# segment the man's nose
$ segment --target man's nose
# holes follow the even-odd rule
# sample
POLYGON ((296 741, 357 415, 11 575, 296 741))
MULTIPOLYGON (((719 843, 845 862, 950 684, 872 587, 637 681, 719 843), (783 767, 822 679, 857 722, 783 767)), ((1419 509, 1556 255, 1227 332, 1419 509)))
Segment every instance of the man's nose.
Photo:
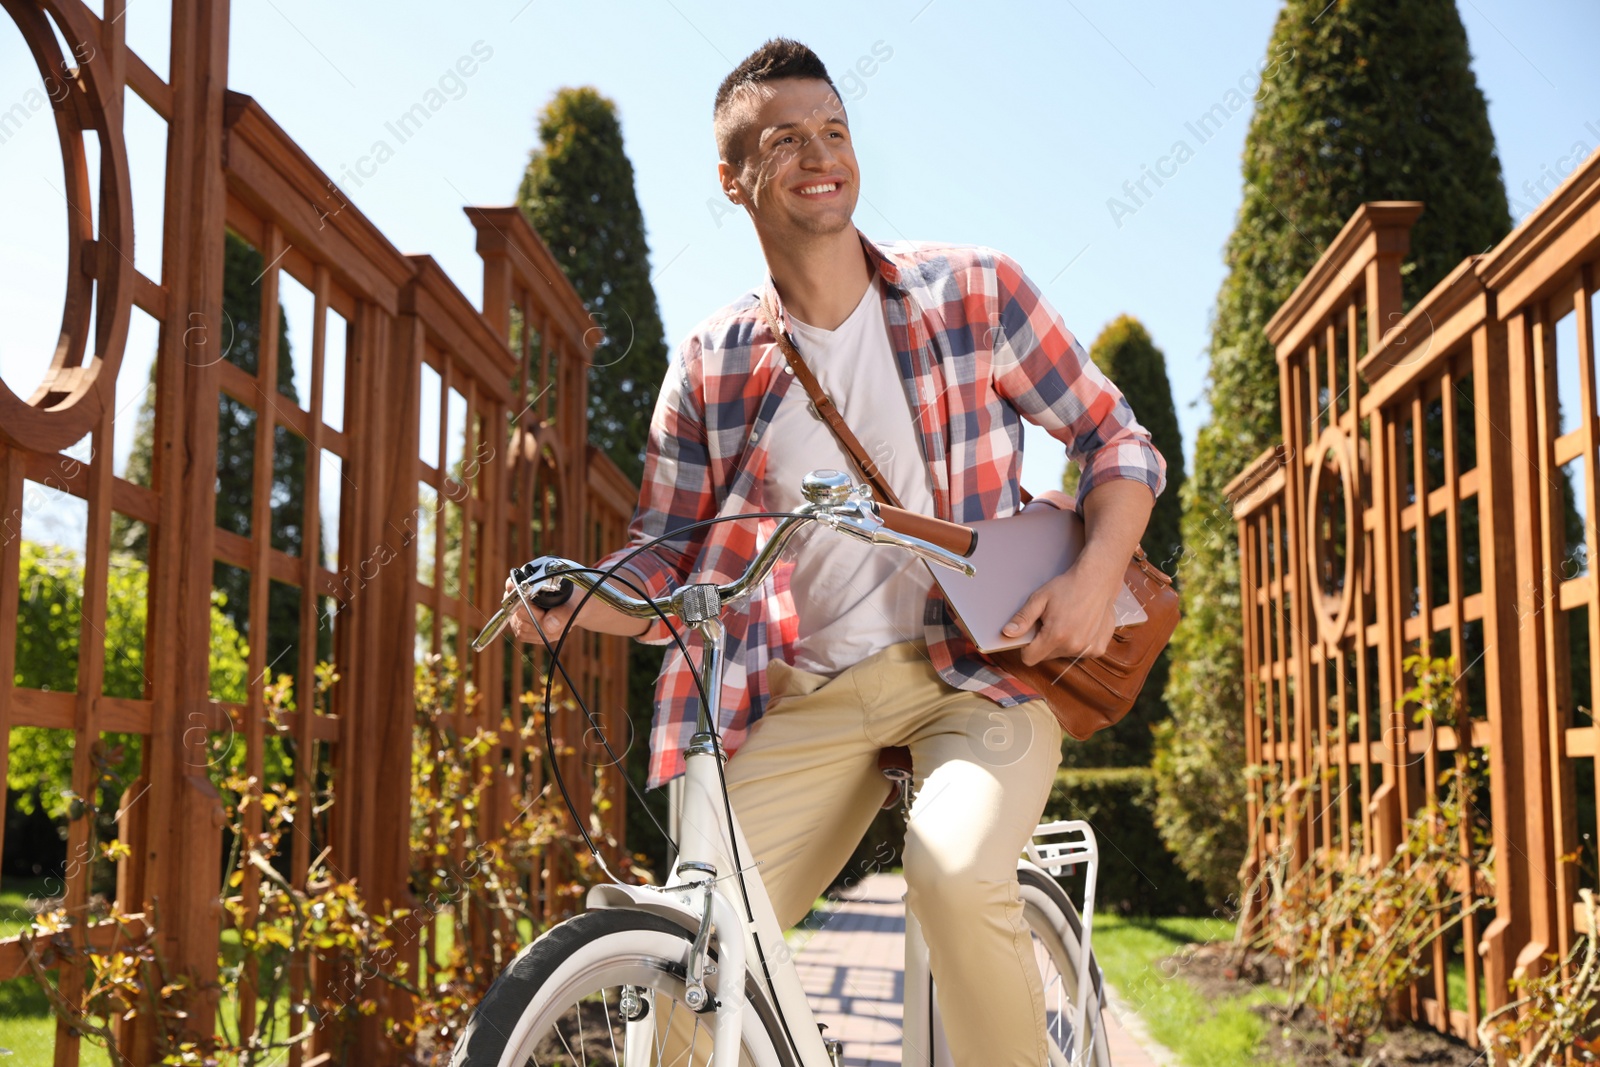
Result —
POLYGON ((824 168, 829 166, 836 160, 836 155, 826 140, 821 136, 813 136, 805 140, 801 146, 799 161, 804 165, 816 168, 824 168))

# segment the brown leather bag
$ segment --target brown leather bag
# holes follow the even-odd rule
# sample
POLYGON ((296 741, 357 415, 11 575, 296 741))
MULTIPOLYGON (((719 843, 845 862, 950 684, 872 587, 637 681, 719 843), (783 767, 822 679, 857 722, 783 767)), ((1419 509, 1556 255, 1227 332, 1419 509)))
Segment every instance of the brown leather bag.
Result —
MULTIPOLYGON (((1134 551, 1123 580, 1148 615, 1144 623, 1115 629, 1108 649, 1102 656, 1055 657, 1030 666, 1023 662, 1020 648, 986 655, 992 663, 1044 697, 1065 732, 1080 741, 1121 720, 1129 712, 1157 658, 1169 641, 1179 618, 1179 599, 1170 577, 1150 562, 1141 548, 1134 551)), ((882 502, 898 508, 898 498, 881 474, 787 336, 778 329, 776 318, 764 294, 760 306, 766 323, 795 376, 806 391, 818 416, 827 424, 882 502)), ((1031 498, 1023 489, 1024 504, 1031 498)))

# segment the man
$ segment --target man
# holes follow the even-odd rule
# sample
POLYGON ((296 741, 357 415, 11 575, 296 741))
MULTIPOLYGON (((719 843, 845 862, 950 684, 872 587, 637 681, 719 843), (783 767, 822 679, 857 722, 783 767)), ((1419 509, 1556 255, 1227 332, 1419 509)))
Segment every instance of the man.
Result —
MULTIPOLYGON (((903 856, 909 901, 926 934, 949 1042, 962 1067, 1044 1064, 1044 1005, 1014 867, 1043 809, 1059 759, 1062 731, 1038 695, 986 663, 955 626, 924 565, 909 554, 857 543, 815 527, 738 617, 728 618, 724 738, 730 796, 782 924, 795 924, 851 855, 882 799, 875 754, 886 745, 911 747, 915 793, 903 856)), ((1033 284, 1000 252, 972 246, 871 243, 851 223, 861 183, 846 113, 822 62, 803 44, 776 38, 745 59, 720 86, 713 111, 721 189, 750 215, 770 273, 767 287, 780 322, 906 508, 964 523, 1018 510, 1023 417, 1048 430, 1083 467, 1078 491, 1088 542, 1076 565, 1037 590, 1007 629, 1018 635, 1041 624, 1023 659, 1105 651, 1122 574, 1165 480, 1165 464, 1119 392, 1096 369, 1033 284)), ((758 290, 709 317, 684 343, 663 384, 651 427, 633 544, 717 515, 787 511, 801 504, 800 478, 816 467, 857 472, 794 378, 761 314, 758 290)), ((670 540, 626 565, 655 596, 689 580, 723 582, 742 572, 775 522, 753 519, 670 540)), ((658 785, 680 772, 698 700, 687 663, 673 648, 659 682, 649 784, 658 785)), ((663 643, 668 632, 589 601, 576 625, 663 643)), ((571 604, 541 614, 540 625, 552 637, 571 622, 571 604)), ((531 641, 533 624, 523 615, 513 625, 531 641)), ((915 163, 936 167, 938 152, 915 163)))

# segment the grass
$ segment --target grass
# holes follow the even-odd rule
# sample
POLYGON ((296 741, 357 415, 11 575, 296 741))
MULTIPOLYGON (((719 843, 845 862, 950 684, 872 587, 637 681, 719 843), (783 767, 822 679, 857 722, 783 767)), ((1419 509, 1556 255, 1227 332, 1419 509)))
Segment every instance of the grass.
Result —
POLYGON ((1093 937, 1095 953, 1106 978, 1124 1002, 1137 1012, 1151 1036, 1191 1067, 1239 1067, 1256 1063, 1254 1052, 1267 1024, 1250 1008, 1282 997, 1270 987, 1222 1000, 1206 999, 1174 970, 1156 965, 1191 943, 1225 940, 1233 936, 1232 924, 1220 919, 1184 918, 1128 918, 1106 915, 1096 917, 1093 937))
POLYGON ((60 880, 9 877, 0 883, 0 938, 11 938, 30 927, 32 914, 27 905, 30 900, 49 895, 50 888, 55 887, 59 892, 60 880))
MULTIPOLYGON (((44 1064, 52 1061, 56 1026, 48 1001, 30 974, 0 982, 0 1049, 10 1052, 0 1062, 23 1064, 44 1064)), ((12 938, 30 927, 33 914, 27 906, 29 900, 47 895, 60 885, 59 881, 36 878, 7 878, 0 885, 0 938, 12 938)), ((84 1064, 109 1063, 109 1054, 98 1053, 90 1043, 84 1042, 81 1057, 84 1064)))

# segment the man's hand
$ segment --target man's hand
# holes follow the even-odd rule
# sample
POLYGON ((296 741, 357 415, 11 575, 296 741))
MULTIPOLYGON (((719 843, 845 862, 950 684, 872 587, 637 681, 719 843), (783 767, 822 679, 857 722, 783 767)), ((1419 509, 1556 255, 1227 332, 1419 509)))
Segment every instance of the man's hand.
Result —
POLYGON ((1002 631, 1009 638, 1023 635, 1038 621, 1041 631, 1021 650, 1023 662, 1030 666, 1055 656, 1098 657, 1107 651, 1115 628, 1114 607, 1129 561, 1144 532, 1154 501, 1148 485, 1131 479, 1117 478, 1099 483, 1083 500, 1086 543, 1081 555, 1067 571, 1036 590, 1002 631))
MULTIPOLYGON (((595 598, 590 598, 577 618, 573 617, 576 607, 583 598, 582 590, 575 590, 573 596, 565 603, 549 610, 543 610, 534 605, 530 596, 525 604, 512 614, 510 628, 519 640, 525 642, 538 641, 540 628, 552 647, 569 626, 574 625, 596 632, 632 637, 642 636, 649 628, 648 621, 625 614, 595 598)), ((509 595, 515 586, 509 577, 504 590, 509 595)))
POLYGON ((1114 604, 1119 591, 1123 570, 1118 568, 1110 577, 1088 571, 1080 562, 1035 591, 1002 630, 1007 637, 1024 635, 1038 621, 1040 632, 1021 651, 1023 662, 1031 666, 1053 657, 1098 657, 1108 649, 1115 626, 1114 604))
MULTIPOLYGON (((531 595, 513 614, 509 625, 519 641, 526 642, 538 641, 541 629, 546 640, 553 646, 570 623, 573 612, 580 598, 576 591, 573 597, 563 604, 548 610, 542 610, 533 603, 531 595), (537 629, 534 622, 537 618, 537 629)), ((508 577, 505 587, 506 594, 511 595, 515 583, 508 577)))

